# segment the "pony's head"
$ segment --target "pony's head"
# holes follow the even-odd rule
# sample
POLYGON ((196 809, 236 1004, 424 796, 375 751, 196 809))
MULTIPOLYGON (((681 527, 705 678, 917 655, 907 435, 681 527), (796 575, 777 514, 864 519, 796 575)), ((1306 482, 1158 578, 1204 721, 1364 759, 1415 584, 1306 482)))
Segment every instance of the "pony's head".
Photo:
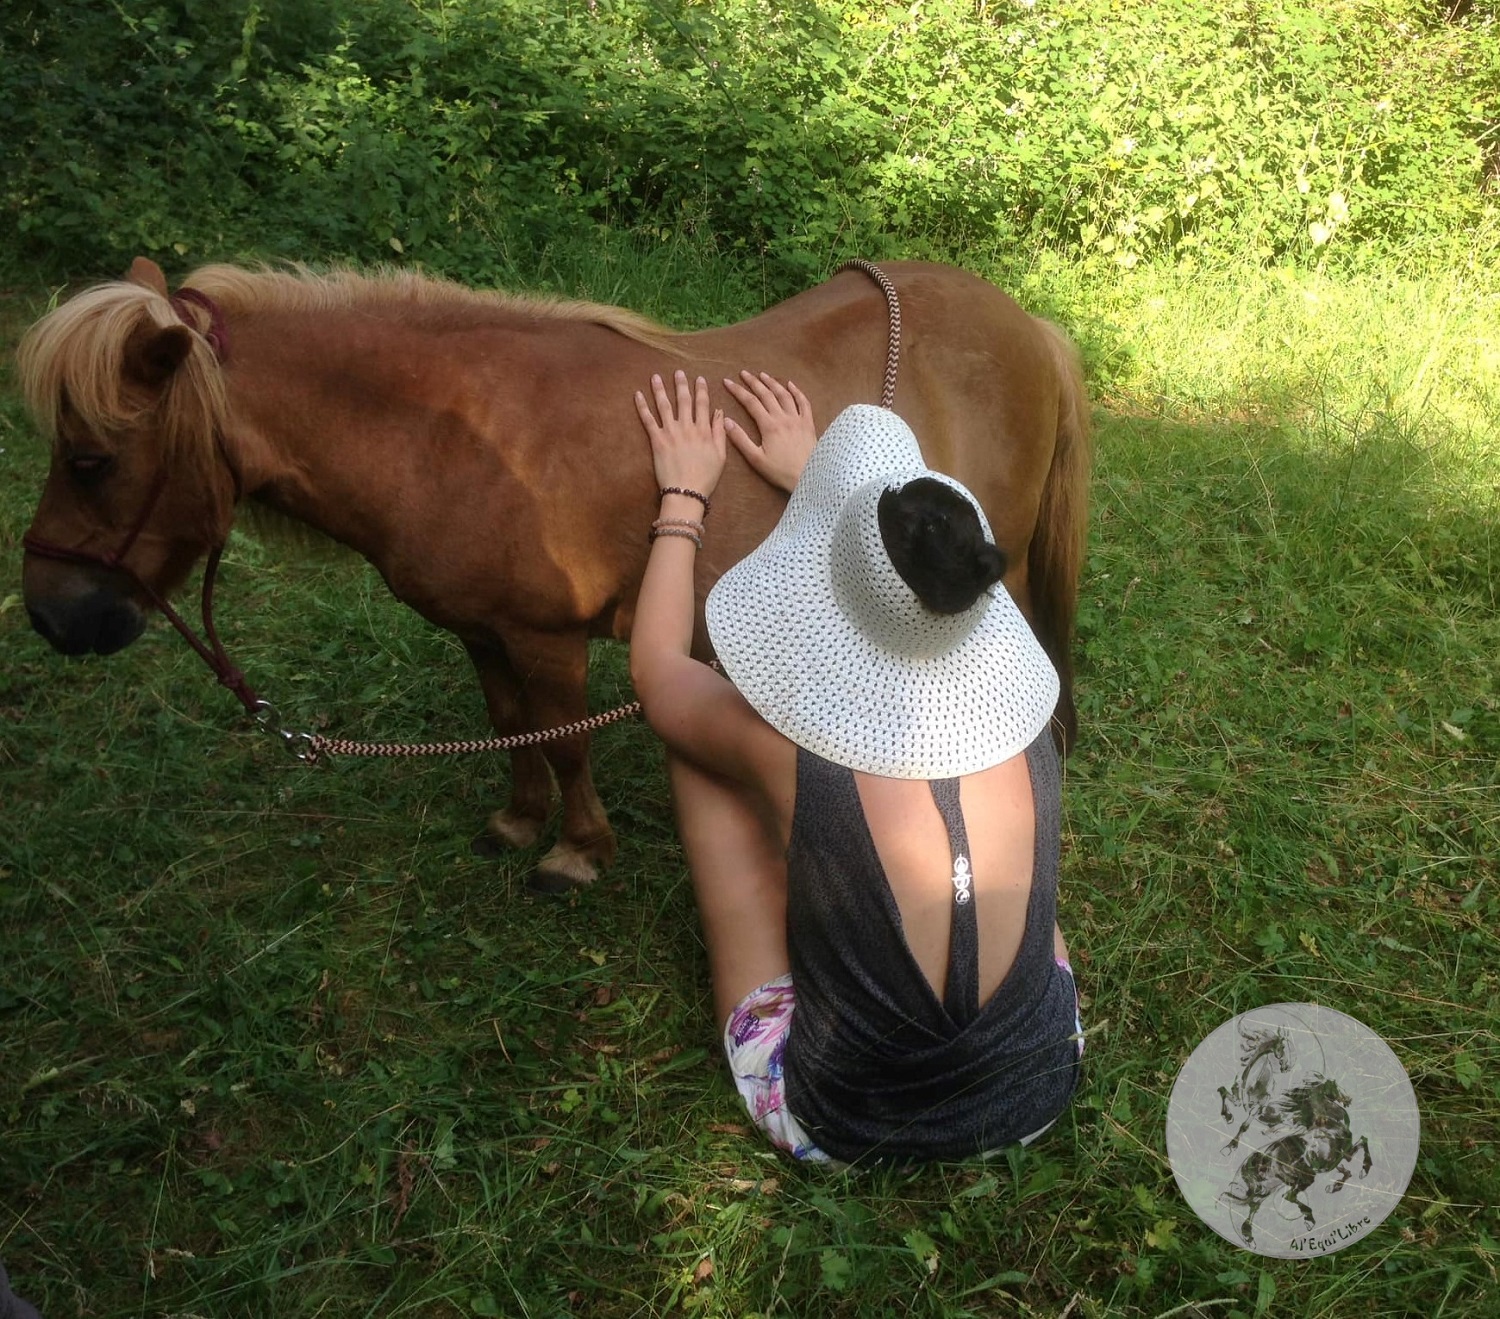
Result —
POLYGON ((51 444, 51 467, 34 520, 24 539, 23 595, 33 626, 54 648, 67 654, 111 653, 131 643, 144 628, 146 608, 179 587, 201 553, 227 536, 236 497, 234 476, 218 449, 227 406, 220 362, 206 338, 183 319, 199 314, 194 306, 169 299, 164 276, 154 263, 138 258, 126 279, 92 288, 56 308, 32 327, 21 344, 18 361, 22 392, 39 429, 51 444))

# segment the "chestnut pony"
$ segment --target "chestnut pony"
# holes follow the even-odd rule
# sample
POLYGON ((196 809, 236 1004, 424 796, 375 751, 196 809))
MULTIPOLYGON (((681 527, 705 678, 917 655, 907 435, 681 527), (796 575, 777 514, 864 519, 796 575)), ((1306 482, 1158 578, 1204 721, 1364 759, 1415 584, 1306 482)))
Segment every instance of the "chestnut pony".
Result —
MULTIPOLYGON (((60 652, 114 652, 140 635, 151 600, 140 581, 165 598, 205 552, 224 543, 239 503, 251 500, 349 545, 373 564, 399 599, 462 640, 476 668, 494 728, 501 734, 565 725, 585 717, 588 638, 627 638, 657 498, 649 453, 631 399, 655 371, 706 375, 720 405, 748 422, 718 381, 745 366, 798 382, 824 424, 848 404, 878 400, 887 347, 887 303, 868 276, 849 270, 738 325, 679 333, 612 306, 475 291, 418 275, 249 271, 216 264, 196 271, 175 299, 155 263, 138 258, 126 279, 83 292, 37 322, 20 348, 21 388, 52 449, 51 469, 27 541, 77 554, 73 559, 27 552, 23 596, 35 628, 60 652)), ((1008 564, 1005 580, 1063 676, 1059 728, 1073 732, 1069 650, 1084 532, 1089 459, 1087 404, 1074 351, 1063 334, 978 277, 937 264, 892 263, 885 268, 900 296, 904 339, 895 407, 917 432, 929 464, 965 482, 982 500, 1008 564)), ((514 847, 535 844, 550 817, 555 781, 563 802, 559 838, 539 864, 539 888, 588 883, 614 856, 615 840, 592 782, 582 734, 513 752, 510 804, 488 818, 489 834, 514 847)), ((698 561, 699 595, 769 531, 785 501, 731 452, 698 561)))

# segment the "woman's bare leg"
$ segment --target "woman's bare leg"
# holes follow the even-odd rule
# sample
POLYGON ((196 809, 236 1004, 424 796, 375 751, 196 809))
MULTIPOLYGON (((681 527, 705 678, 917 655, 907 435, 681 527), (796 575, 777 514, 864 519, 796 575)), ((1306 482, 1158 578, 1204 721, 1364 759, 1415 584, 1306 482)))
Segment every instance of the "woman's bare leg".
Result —
POLYGON ((717 1027, 722 1029, 732 1009, 753 989, 789 971, 786 937, 786 863, 777 840, 736 784, 668 754, 668 768, 680 836, 692 878, 703 934, 709 955, 717 1027))

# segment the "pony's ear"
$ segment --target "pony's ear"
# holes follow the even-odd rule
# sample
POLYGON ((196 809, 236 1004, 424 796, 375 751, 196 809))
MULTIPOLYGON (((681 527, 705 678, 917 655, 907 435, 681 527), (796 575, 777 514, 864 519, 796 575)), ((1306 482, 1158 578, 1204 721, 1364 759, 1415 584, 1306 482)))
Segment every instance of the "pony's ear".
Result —
POLYGON ((177 370, 192 349, 194 335, 185 325, 162 327, 143 325, 129 337, 124 349, 123 372, 128 380, 155 390, 161 388, 177 370))
POLYGON ((143 255, 134 259, 125 277, 127 281, 151 289, 164 297, 168 296, 168 287, 163 271, 155 262, 143 255))

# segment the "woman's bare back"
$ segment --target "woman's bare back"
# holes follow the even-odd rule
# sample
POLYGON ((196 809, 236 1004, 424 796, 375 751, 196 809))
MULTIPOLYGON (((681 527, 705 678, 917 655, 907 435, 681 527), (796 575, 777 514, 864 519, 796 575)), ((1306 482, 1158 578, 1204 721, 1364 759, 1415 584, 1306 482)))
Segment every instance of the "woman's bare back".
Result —
MULTIPOLYGON (((1035 812, 1027 757, 1024 752, 960 781, 960 800, 969 841, 972 884, 979 931, 979 1001, 982 1005, 1002 982, 1018 954, 1024 933, 1033 873, 1035 838, 1035 812)), ((946 829, 927 781, 882 778, 856 772, 855 780, 872 838, 901 916, 907 943, 921 971, 941 1001, 944 994, 955 893, 954 870, 946 829)))

